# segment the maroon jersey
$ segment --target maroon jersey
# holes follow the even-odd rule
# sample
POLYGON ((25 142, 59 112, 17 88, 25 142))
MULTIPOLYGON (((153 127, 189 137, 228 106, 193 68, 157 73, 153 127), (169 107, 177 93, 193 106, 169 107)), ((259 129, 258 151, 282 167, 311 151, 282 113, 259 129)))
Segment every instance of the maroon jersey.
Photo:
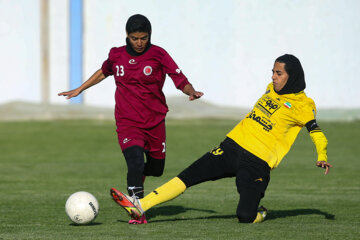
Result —
POLYGON ((164 94, 162 90, 166 76, 169 75, 178 89, 183 90, 185 85, 189 84, 188 80, 180 70, 175 62, 165 50, 155 45, 151 45, 149 49, 143 54, 139 56, 133 56, 127 53, 126 46, 119 47, 115 47, 110 50, 108 59, 103 64, 101 69, 105 76, 114 75, 117 88, 116 87, 115 99, 116 103, 115 108, 115 117, 118 124, 138 127, 141 128, 150 128, 160 123, 165 117, 168 110, 164 94))

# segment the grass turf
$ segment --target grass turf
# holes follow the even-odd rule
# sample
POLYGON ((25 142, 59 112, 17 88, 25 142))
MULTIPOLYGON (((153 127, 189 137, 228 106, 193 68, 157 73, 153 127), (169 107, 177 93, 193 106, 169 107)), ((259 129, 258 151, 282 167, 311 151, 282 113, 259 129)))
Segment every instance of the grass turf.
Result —
MULTIPOLYGON (((324 176, 322 169, 315 167, 316 151, 306 131, 302 130, 292 149, 277 169, 272 171, 270 184, 265 197, 260 203, 269 208, 268 219, 260 224, 238 224, 235 213, 238 200, 234 178, 205 183, 193 187, 174 200, 155 207, 148 211, 147 215, 150 225, 127 225, 128 217, 125 212, 112 201, 109 194, 110 187, 116 187, 124 191, 126 187, 126 168, 124 159, 118 146, 114 123, 110 121, 85 121, 17 122, 0 122, 0 239, 208 239, 358 239, 359 230, 360 168, 358 143, 360 136, 360 122, 342 123, 319 123, 329 140, 329 160, 334 166, 329 175, 324 176), (80 190, 90 192, 96 196, 100 205, 100 214, 93 224, 86 226, 74 226, 65 214, 64 207, 67 197, 72 193, 80 190)), ((223 140, 225 135, 237 122, 229 120, 167 120, 167 162, 164 175, 160 178, 147 178, 144 191, 147 193, 173 177, 204 153, 216 146, 223 140)))

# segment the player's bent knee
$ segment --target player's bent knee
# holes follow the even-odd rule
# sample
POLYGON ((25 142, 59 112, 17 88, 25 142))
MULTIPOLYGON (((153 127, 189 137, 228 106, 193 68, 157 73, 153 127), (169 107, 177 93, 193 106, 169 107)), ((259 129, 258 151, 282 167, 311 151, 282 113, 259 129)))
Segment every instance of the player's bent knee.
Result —
POLYGON ((151 172, 152 176, 158 177, 162 176, 164 171, 165 161, 166 160, 162 159, 160 160, 156 160, 155 164, 152 165, 152 169, 151 172))
POLYGON ((149 157, 147 157, 147 161, 145 165, 144 175, 149 176, 159 177, 163 175, 165 164, 165 159, 156 159, 149 157))
POLYGON ((248 212, 238 212, 237 215, 238 219, 240 223, 251 223, 255 220, 256 216, 256 212, 255 214, 248 212))
POLYGON ((164 171, 164 168, 160 168, 158 169, 154 169, 151 175, 151 176, 158 177, 162 176, 164 171))

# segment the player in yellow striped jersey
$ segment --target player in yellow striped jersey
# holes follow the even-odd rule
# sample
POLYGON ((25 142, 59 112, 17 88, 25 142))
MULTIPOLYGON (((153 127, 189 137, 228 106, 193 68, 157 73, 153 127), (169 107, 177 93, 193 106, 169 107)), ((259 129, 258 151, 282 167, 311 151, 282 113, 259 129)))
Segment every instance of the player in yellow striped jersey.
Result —
POLYGON ((237 210, 237 215, 240 222, 250 223, 261 222, 266 218, 267 209, 258 206, 264 194, 270 179, 270 171, 277 166, 290 149, 302 127, 306 127, 316 148, 318 157, 316 162, 317 166, 325 169, 327 175, 331 166, 327 161, 327 139, 320 129, 316 122, 316 109, 314 101, 304 94, 305 84, 304 73, 300 62, 295 56, 287 54, 276 58, 273 68, 272 81, 268 86, 265 92, 256 103, 250 113, 228 133, 226 138, 218 147, 207 153, 184 170, 179 175, 139 200, 126 195, 112 187, 111 194, 114 200, 127 211, 132 218, 137 219, 141 217, 144 212, 156 205, 172 199, 178 196, 191 186, 210 180, 215 180, 227 177, 236 177, 236 183, 240 198, 237 210))

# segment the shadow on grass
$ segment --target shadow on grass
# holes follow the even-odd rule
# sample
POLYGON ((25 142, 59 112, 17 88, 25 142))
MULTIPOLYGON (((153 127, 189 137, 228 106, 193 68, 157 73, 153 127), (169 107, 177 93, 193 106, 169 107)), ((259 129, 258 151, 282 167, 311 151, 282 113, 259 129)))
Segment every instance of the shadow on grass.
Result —
MULTIPOLYGON (((173 206, 169 206, 153 208, 146 212, 146 216, 147 220, 148 220, 156 216, 172 216, 189 211, 196 211, 208 213, 216 213, 216 212, 212 210, 208 210, 192 208, 188 208, 181 206, 177 206, 171 205, 173 206)), ((193 219, 175 218, 173 219, 161 220, 157 220, 151 222, 175 221, 180 220, 191 220, 193 219)), ((198 219, 203 219, 210 218, 212 217, 206 217, 206 216, 198 219)), ((118 222, 124 222, 126 221, 121 220, 118 220, 118 222)), ((234 216, 236 215, 232 216, 230 217, 236 217, 234 216)))
POLYGON ((322 215, 326 218, 325 219, 331 220, 335 220, 335 215, 324 212, 317 209, 294 209, 290 210, 269 210, 267 215, 266 220, 270 220, 278 218, 293 217, 293 216, 306 215, 311 215, 315 214, 318 215, 322 215))
POLYGON ((82 224, 70 223, 69 225, 73 227, 88 227, 100 225, 103 223, 96 222, 92 222, 88 224, 82 224))
MULTIPOLYGON (((317 209, 293 209, 291 210, 269 210, 267 215, 266 220, 273 220, 278 218, 282 218, 298 216, 303 215, 312 215, 314 214, 319 215, 323 215, 326 219, 331 220, 335 220, 335 215, 324 212, 317 209)), ((172 216, 189 211, 198 211, 206 213, 216 213, 216 211, 191 208, 186 208, 182 206, 165 206, 167 207, 162 207, 150 209, 146 214, 147 220, 148 220, 156 216, 172 216)), ((180 217, 176 217, 169 219, 153 220, 152 223, 161 222, 184 221, 195 220, 199 220, 204 219, 202 220, 217 219, 232 219, 237 220, 237 216, 234 214, 232 215, 216 215, 200 217, 192 218, 180 217)), ((127 222, 122 220, 117 220, 120 222, 127 222)))
POLYGON ((188 208, 181 206, 177 206, 171 205, 173 206, 168 206, 155 208, 151 209, 145 213, 148 220, 155 216, 171 216, 175 215, 189 211, 195 211, 207 213, 216 213, 216 211, 210 210, 199 209, 193 208, 188 208))

